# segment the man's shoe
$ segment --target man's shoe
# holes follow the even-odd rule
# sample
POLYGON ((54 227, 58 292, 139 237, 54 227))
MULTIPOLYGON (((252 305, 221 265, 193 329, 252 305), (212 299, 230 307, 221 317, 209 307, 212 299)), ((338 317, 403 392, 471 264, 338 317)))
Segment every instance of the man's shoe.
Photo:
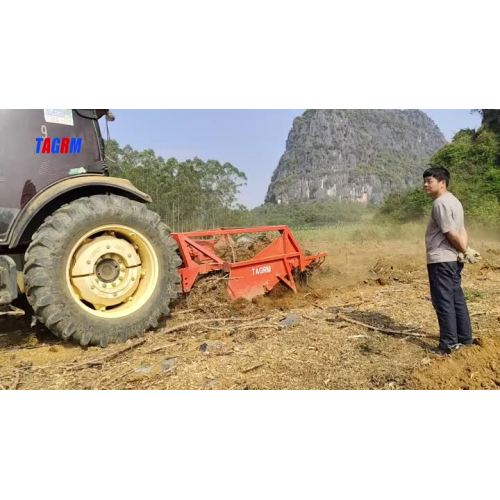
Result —
POLYGON ((475 338, 470 342, 466 343, 462 343, 461 346, 464 347, 482 346, 483 345, 481 339, 475 338))
POLYGON ((436 347, 429 350, 434 354, 441 356, 450 356, 452 353, 452 349, 448 348, 436 347))
POLYGON ((453 346, 449 347, 443 347, 439 346, 433 349, 431 349, 431 352, 441 356, 449 356, 451 355, 461 347, 461 344, 454 344, 453 346))

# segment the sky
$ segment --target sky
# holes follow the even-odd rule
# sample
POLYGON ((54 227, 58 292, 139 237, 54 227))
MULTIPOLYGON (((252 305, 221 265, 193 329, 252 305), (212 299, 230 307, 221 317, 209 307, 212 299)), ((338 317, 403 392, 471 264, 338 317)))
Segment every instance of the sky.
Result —
MULTIPOLYGON (((285 150, 287 137, 295 117, 299 116, 305 110, 275 110, 271 109, 257 110, 211 110, 207 109, 191 110, 132 110, 112 109, 117 120, 109 123, 110 137, 118 141, 121 146, 130 145, 135 149, 153 149, 157 155, 167 158, 174 157, 182 161, 196 156, 204 160, 214 159, 222 162, 229 162, 246 173, 248 180, 246 186, 241 189, 239 201, 251 209, 263 203, 272 174, 285 150)), ((477 128, 480 124, 480 115, 469 110, 437 110, 422 110, 431 117, 449 141, 457 131, 463 128, 477 128)), ((101 129, 105 136, 105 125, 101 119, 101 129)))

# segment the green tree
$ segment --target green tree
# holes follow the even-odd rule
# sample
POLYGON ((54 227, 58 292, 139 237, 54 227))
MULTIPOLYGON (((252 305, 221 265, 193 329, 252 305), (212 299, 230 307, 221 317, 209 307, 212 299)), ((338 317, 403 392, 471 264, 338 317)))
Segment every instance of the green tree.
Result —
POLYGON ((107 141, 106 146, 106 161, 109 166, 111 175, 128 179, 140 189, 150 194, 153 200, 152 209, 158 212, 164 221, 175 230, 181 231, 193 229, 213 227, 226 224, 225 218, 234 219, 235 214, 240 208, 236 203, 239 190, 246 182, 246 175, 230 163, 223 163, 213 160, 205 162, 198 158, 180 162, 174 158, 165 160, 150 149, 139 152, 128 146, 121 148, 116 141, 107 141))

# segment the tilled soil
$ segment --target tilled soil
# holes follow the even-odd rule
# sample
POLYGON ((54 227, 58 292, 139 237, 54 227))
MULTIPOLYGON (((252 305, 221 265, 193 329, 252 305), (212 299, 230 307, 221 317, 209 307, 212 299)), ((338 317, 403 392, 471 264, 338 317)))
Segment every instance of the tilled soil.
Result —
POLYGON ((478 248, 485 258, 481 264, 466 267, 463 277, 475 334, 483 345, 460 350, 451 357, 441 358, 430 350, 437 344, 437 323, 430 299, 421 242, 394 242, 364 244, 323 242, 305 243, 312 251, 326 251, 330 253, 328 260, 296 294, 277 287, 269 296, 247 301, 229 302, 225 295, 225 275, 210 276, 199 282, 191 294, 176 303, 171 317, 164 320, 160 329, 125 344, 84 349, 58 340, 42 328, 29 328, 24 320, 0 320, 0 385, 6 389, 487 389, 500 387, 500 247, 498 243, 483 242, 478 248))

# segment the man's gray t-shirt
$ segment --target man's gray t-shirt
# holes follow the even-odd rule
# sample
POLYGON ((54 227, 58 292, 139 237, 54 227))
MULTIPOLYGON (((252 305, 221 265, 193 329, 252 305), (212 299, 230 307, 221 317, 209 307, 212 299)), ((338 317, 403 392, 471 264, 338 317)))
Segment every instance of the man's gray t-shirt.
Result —
POLYGON ((457 261, 458 252, 449 242, 445 234, 452 230, 461 231, 464 227, 464 214, 462 205, 458 199, 450 192, 446 192, 434 200, 430 217, 425 236, 427 260, 428 264, 444 262, 450 262, 457 261))

